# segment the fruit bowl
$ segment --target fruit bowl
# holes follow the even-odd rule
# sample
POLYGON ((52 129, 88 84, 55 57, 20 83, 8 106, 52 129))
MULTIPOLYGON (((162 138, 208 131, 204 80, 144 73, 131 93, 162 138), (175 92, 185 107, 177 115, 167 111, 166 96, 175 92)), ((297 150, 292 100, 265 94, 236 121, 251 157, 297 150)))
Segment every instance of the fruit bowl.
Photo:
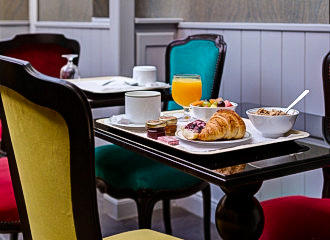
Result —
POLYGON ((227 109, 235 111, 235 110, 238 105, 237 103, 231 102, 230 101, 231 106, 225 107, 205 107, 195 106, 191 105, 191 116, 194 118, 199 119, 204 121, 208 121, 212 116, 215 112, 221 109, 227 109))

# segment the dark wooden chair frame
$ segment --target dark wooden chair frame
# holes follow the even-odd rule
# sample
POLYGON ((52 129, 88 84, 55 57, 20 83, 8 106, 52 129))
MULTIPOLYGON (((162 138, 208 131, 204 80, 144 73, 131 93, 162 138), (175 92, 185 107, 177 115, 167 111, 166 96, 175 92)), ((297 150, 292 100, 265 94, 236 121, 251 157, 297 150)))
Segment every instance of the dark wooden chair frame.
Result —
MULTIPOLYGON (((41 44, 39 43, 55 44, 60 46, 71 50, 73 54, 78 54, 78 57, 74 59, 74 62, 77 66, 79 62, 80 47, 79 43, 75 40, 66 38, 63 34, 61 34, 35 33, 37 34, 20 34, 11 39, 5 40, 0 42, 0 55, 6 55, 6 51, 19 47, 26 44, 41 44)), ((22 231, 19 226, 21 224, 18 222, 12 222, 14 223, 4 222, 5 223, 0 222, 0 233, 11 233, 11 240, 16 240, 18 237, 18 233, 22 231)), ((0 153, 5 154, 2 150, 2 146, 1 145, 0 153)))
MULTIPOLYGON (((330 52, 324 57, 322 69, 323 85, 324 96, 325 116, 323 117, 322 126, 323 135, 325 140, 329 145, 330 143, 330 52)), ((323 168, 323 176, 324 180, 322 194, 322 198, 330 198, 330 166, 323 168)))
MULTIPOLYGON (((91 239, 102 240, 97 204, 95 183, 95 160, 93 123, 90 106, 84 93, 74 85, 66 81, 44 75, 37 71, 27 62, 3 56, 0 56, 0 73, 1 71, 0 85, 7 87, 20 94, 30 101, 36 104, 53 110, 57 112, 63 117, 67 124, 70 141, 70 154, 71 188, 74 223, 78 240, 89 240, 91 239)), ((32 237, 18 171, 8 128, 7 121, 2 102, 1 100, 0 107, 0 112, 2 116, 3 128, 4 147, 7 152, 14 190, 19 213, 21 220, 21 229, 23 233, 24 240, 32 240, 32 237)))
MULTIPOLYGON (((210 185, 206 182, 202 182, 192 187, 172 190, 160 190, 142 189, 139 191, 134 191, 130 189, 116 189, 105 182, 103 179, 97 178, 97 187, 102 193, 106 193, 113 197, 118 199, 127 198, 131 198, 136 202, 138 213, 139 228, 151 228, 152 214, 155 203, 161 200, 163 204, 163 215, 166 234, 172 234, 172 229, 170 219, 170 199, 177 199, 187 197, 199 191, 202 191, 203 198, 204 224, 204 235, 205 239, 210 239, 210 217, 211 211, 210 207, 211 197, 210 185)), ((209 34, 204 34, 200 35, 194 35, 182 40, 174 41, 167 46, 166 53, 166 82, 170 83, 170 53, 173 47, 180 45, 183 45, 193 40, 208 40, 214 42, 216 47, 219 49, 219 56, 217 62, 212 91, 211 98, 217 98, 219 92, 224 63, 226 52, 226 44, 221 35, 209 34)), ((164 109, 166 109, 169 101, 164 101, 164 109)), ((165 99, 171 99, 170 97, 165 99)))
POLYGON ((16 221, 18 222, 0 222, 0 234, 10 234, 10 240, 16 240, 18 239, 18 235, 22 230, 21 231, 21 226, 20 221, 16 221))

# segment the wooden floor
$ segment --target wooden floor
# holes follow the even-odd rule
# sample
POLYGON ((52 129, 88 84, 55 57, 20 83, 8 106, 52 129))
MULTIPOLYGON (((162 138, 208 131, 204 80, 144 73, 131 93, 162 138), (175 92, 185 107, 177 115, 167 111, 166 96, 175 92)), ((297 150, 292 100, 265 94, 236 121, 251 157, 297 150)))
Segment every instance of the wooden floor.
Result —
MULTIPOLYGON (((203 222, 201 218, 188 212, 181 208, 173 207, 171 212, 172 216, 172 223, 173 235, 180 238, 187 240, 200 240, 204 239, 203 234, 203 222)), ((137 229, 137 218, 133 218, 121 221, 117 221, 105 215, 102 215, 100 220, 101 222, 102 235, 105 237, 119 233, 123 232, 137 229)), ((162 214, 161 210, 155 210, 153 217, 152 229, 160 232, 164 232, 164 228, 162 218, 162 214)), ((221 239, 218 235, 216 228, 214 224, 212 224, 211 229, 211 240, 219 240, 221 239)), ((0 240, 9 240, 8 235, 0 235, 0 240)), ((22 236, 20 235, 19 239, 22 240, 22 236)))
MULTIPOLYGON (((176 207, 172 207, 171 215, 171 220, 173 232, 173 236, 174 236, 188 240, 200 240, 204 239, 203 230, 203 222, 201 218, 188 212, 181 208, 176 207)), ((118 222, 107 216, 101 216, 101 223, 102 233, 104 237, 112 235, 126 231, 135 230, 137 229, 137 218, 134 218, 121 221, 118 222)), ((165 232, 162 217, 162 210, 155 210, 153 216, 152 229, 161 232, 165 232)), ((218 235, 216 228, 214 224, 212 224, 211 229, 211 240, 219 240, 221 239, 218 235)))

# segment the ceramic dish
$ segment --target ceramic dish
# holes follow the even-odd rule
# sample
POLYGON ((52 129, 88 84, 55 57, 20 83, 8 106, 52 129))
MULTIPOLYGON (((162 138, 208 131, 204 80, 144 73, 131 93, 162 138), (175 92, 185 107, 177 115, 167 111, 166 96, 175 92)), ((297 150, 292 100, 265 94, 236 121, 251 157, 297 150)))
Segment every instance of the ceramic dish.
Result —
MULTIPOLYGON (((292 129, 295 123, 296 119, 299 114, 299 111, 292 109, 288 112, 288 115, 271 116, 267 115, 260 115, 254 114, 261 108, 254 108, 246 111, 246 113, 255 128, 265 137, 271 138, 275 138, 282 137, 286 133, 292 129)), ((285 108, 273 107, 264 107, 264 109, 269 111, 273 109, 276 110, 285 111, 285 108)))
POLYGON ((181 140, 187 143, 196 144, 200 145, 198 146, 213 147, 224 147, 222 148, 233 147, 239 145, 250 143, 251 139, 252 141, 252 137, 251 133, 247 132, 246 132, 244 137, 242 139, 232 140, 224 140, 210 141, 190 140, 187 139, 183 136, 182 131, 183 130, 179 130, 176 132, 176 136, 181 140))
POLYGON ((108 122, 112 125, 113 125, 125 128, 141 129, 145 129, 145 124, 136 123, 132 123, 128 121, 122 121, 122 119, 127 119, 125 114, 120 114, 122 115, 117 115, 112 117, 108 119, 108 122))
POLYGON ((235 110, 238 105, 237 103, 231 102, 232 106, 228 107, 208 107, 190 106, 191 108, 191 116, 194 118, 199 119, 204 121, 208 121, 212 116, 215 112, 221 109, 227 109, 235 111, 235 110))

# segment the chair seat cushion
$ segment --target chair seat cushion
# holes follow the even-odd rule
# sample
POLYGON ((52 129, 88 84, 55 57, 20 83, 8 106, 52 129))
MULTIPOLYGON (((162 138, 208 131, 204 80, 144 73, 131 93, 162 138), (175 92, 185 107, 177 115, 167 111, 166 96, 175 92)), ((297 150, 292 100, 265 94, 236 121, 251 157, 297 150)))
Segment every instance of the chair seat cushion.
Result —
POLYGON ((330 218, 330 199, 318 199, 299 196, 294 196, 290 197, 283 197, 262 202, 265 218, 265 222, 264 231, 260 239, 261 240, 293 240, 291 239, 308 240, 314 239, 321 240, 330 239, 330 230, 329 226, 330 218))
POLYGON ((11 180, 8 163, 8 161, 6 157, 2 157, 1 159, 0 157, 0 222, 15 222, 19 221, 19 218, 15 200, 14 193, 11 180))
POLYGON ((130 189, 136 191, 142 189, 149 189, 156 190, 160 189, 165 190, 170 190, 190 187, 203 181, 180 171, 144 157, 140 155, 122 148, 116 145, 107 145, 105 146, 97 147, 95 150, 96 172, 96 176, 101 178, 106 181, 109 185, 119 189, 130 189))
POLYGON ((144 229, 139 230, 131 231, 104 238, 104 240, 149 240, 180 240, 180 239, 175 237, 160 233, 157 232, 152 230, 144 229))

